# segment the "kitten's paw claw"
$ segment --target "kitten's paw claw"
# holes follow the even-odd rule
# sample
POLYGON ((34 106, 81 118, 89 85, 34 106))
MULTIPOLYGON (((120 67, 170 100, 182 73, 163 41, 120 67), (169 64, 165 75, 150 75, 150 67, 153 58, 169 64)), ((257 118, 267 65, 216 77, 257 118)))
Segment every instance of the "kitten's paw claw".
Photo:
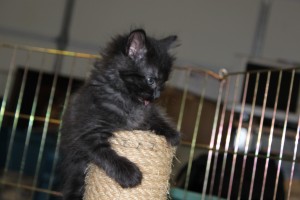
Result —
POLYGON ((133 163, 125 159, 118 162, 118 169, 119 171, 115 178, 115 180, 119 183, 122 188, 131 188, 141 184, 142 180, 142 174, 138 167, 133 163))

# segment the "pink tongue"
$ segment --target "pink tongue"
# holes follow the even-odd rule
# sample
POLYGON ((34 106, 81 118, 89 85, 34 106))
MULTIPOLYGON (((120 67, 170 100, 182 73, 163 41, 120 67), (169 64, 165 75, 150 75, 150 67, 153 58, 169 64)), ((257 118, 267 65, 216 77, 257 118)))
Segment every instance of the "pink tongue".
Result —
POLYGON ((144 104, 146 107, 149 103, 149 101, 145 100, 144 99, 144 104))

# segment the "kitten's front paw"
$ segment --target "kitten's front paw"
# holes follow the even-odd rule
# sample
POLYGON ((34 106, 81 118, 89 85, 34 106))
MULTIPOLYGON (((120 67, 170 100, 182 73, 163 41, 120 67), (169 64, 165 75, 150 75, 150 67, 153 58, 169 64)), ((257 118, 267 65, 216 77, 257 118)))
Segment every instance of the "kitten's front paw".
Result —
POLYGON ((129 188, 134 187, 142 183, 142 174, 138 167, 136 165, 125 158, 123 158, 119 160, 117 164, 117 171, 118 171, 115 177, 114 178, 121 186, 123 188, 129 188))
POLYGON ((165 136, 165 137, 167 141, 170 145, 175 146, 179 145, 181 138, 181 133, 174 129, 170 127, 163 127, 165 128, 160 127, 159 129, 153 129, 153 130, 156 134, 165 136))
POLYGON ((176 146, 179 145, 181 138, 181 134, 178 132, 174 130, 174 131, 166 135, 165 134, 166 139, 170 145, 171 144, 172 146, 176 146))
POLYGON ((180 142, 181 138, 181 134, 177 131, 172 129, 170 130, 165 130, 163 131, 164 135, 166 138, 167 142, 173 146, 178 146, 180 142))

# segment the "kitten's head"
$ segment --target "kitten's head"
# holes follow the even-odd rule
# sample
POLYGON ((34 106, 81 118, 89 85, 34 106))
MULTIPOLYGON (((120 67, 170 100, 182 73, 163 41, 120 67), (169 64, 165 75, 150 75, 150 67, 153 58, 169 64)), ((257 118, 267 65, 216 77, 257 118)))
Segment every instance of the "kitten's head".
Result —
POLYGON ((114 39, 112 43, 109 44, 107 49, 103 53, 103 59, 96 67, 106 74, 106 78, 109 79, 109 84, 117 90, 130 96, 135 101, 146 105, 159 97, 165 83, 168 79, 174 59, 168 52, 170 48, 174 46, 177 36, 170 36, 159 40, 146 36, 145 30, 137 29, 126 35, 120 36, 114 39))
POLYGON ((111 43, 103 56, 107 61, 106 64, 112 67, 114 69, 106 69, 108 70, 117 72, 118 76, 115 80, 113 80, 120 90, 125 89, 128 95, 134 100, 146 105, 159 97, 162 89, 169 76, 173 62, 174 57, 169 54, 168 50, 173 46, 178 36, 170 36, 159 40, 146 36, 145 30, 138 29, 133 31, 129 34, 124 36, 120 36, 111 43), (123 84, 117 84, 121 82, 123 84))
POLYGON ((161 40, 157 40, 146 36, 146 33, 142 30, 136 30, 131 32, 127 38, 127 42, 125 52, 124 52, 130 62, 127 69, 120 71, 120 76, 124 82, 127 88, 134 98, 146 105, 153 100, 158 98, 163 87, 169 76, 173 62, 174 58, 169 55, 168 51, 172 44, 177 38, 176 36, 170 36, 161 40))

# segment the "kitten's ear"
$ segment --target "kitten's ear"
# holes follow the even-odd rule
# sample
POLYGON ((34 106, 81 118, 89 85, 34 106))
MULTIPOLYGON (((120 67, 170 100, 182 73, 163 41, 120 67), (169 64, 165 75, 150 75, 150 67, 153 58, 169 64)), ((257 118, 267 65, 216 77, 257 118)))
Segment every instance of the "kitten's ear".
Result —
POLYGON ((177 37, 176 35, 173 35, 169 36, 165 38, 160 40, 160 41, 165 48, 168 49, 174 48, 178 46, 179 46, 178 39, 177 41, 177 37))
POLYGON ((127 43, 126 52, 129 57, 134 60, 138 60, 142 58, 143 58, 147 51, 145 42, 146 38, 146 34, 144 30, 140 29, 139 29, 131 32, 128 38, 127 43))

